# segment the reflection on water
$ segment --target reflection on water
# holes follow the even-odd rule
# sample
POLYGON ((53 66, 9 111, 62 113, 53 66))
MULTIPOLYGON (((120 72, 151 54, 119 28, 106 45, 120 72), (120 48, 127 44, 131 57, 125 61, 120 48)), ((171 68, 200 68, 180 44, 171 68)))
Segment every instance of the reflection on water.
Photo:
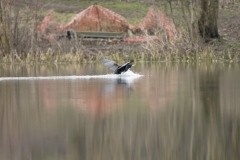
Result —
POLYGON ((119 159, 134 159, 138 160, 155 159, 183 160, 190 159, 240 159, 239 147, 240 117, 239 105, 240 83, 240 66, 236 64, 191 64, 139 63, 131 69, 143 76, 130 72, 130 75, 117 77, 108 73, 108 69, 96 64, 91 64, 82 66, 78 65, 20 66, 14 66, 0 65, 0 159, 7 160, 22 160, 31 159, 35 160, 56 159, 64 159, 68 160, 85 159, 89 160, 100 159, 106 160, 119 159))

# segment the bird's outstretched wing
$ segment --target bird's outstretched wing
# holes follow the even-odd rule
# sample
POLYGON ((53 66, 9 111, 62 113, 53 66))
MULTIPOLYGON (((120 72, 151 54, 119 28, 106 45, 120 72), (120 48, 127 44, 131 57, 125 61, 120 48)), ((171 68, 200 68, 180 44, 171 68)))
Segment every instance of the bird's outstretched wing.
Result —
POLYGON ((99 60, 108 68, 115 71, 119 66, 116 62, 102 58, 99 60))

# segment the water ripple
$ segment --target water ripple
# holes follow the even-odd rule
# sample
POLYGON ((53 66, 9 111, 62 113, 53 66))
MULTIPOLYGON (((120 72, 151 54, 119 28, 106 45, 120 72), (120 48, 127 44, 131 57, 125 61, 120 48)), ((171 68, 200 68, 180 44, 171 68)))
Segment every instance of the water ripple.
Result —
POLYGON ((114 79, 118 78, 125 79, 133 79, 141 77, 142 75, 135 73, 129 70, 128 71, 119 75, 114 74, 100 75, 83 75, 79 76, 75 75, 71 76, 51 76, 43 77, 45 76, 33 77, 2 77, 1 76, 0 81, 6 81, 23 80, 54 80, 71 79, 114 79))

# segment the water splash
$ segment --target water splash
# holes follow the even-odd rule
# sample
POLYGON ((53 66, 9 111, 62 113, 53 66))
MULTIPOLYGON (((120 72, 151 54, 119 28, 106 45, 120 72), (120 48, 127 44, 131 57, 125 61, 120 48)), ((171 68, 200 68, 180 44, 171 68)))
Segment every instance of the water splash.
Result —
POLYGON ((57 80, 78 79, 116 79, 118 78, 130 80, 132 79, 132 80, 140 77, 142 76, 144 76, 133 72, 129 70, 128 71, 118 75, 114 74, 100 75, 89 75, 75 76, 77 75, 69 76, 56 76, 38 77, 2 77, 1 76, 0 81, 6 81, 23 80, 57 80))

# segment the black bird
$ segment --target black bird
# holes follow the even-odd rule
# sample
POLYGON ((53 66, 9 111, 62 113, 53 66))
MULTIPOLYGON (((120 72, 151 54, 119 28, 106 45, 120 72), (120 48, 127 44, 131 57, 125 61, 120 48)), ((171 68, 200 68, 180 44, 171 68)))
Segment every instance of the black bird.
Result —
POLYGON ((108 68, 115 71, 114 72, 113 74, 121 74, 122 72, 126 72, 128 69, 132 67, 134 61, 132 60, 129 61, 131 62, 128 62, 121 66, 119 66, 116 62, 102 58, 99 60, 108 68))

